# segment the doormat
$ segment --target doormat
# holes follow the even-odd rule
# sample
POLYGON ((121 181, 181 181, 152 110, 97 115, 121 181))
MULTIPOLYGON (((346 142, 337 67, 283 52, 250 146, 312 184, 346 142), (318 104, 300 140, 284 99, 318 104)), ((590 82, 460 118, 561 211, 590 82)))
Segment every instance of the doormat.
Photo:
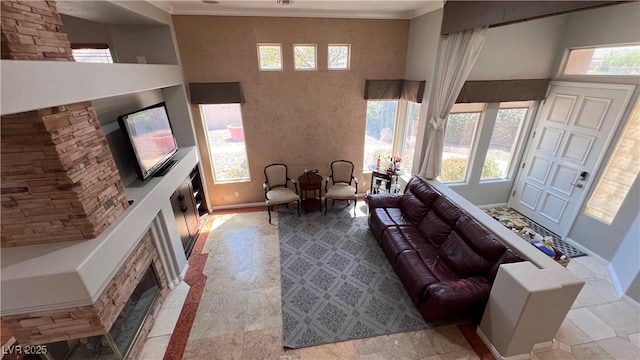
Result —
POLYGON ((570 258, 573 258, 588 255, 562 240, 560 236, 548 230, 539 224, 513 209, 505 207, 498 207, 496 208, 484 208, 482 210, 498 221, 505 221, 515 219, 521 220, 526 223, 526 226, 544 237, 549 236, 553 237, 553 246, 555 247, 570 258))
POLYGON ((283 339, 284 347, 297 348, 394 333, 431 328, 445 323, 434 324, 426 323, 412 302, 380 247, 369 231, 366 216, 354 217, 350 206, 340 211, 335 210, 325 215, 318 211, 299 217, 292 211, 279 210, 278 221, 280 244, 283 339))

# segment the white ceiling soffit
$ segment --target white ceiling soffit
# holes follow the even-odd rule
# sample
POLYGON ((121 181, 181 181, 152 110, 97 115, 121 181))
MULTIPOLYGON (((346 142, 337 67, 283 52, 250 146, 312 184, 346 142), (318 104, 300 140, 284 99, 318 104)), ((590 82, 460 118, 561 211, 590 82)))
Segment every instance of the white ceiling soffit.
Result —
POLYGON ((164 10, 173 15, 208 15, 231 16, 262 16, 287 17, 344 18, 387 19, 411 19, 443 7, 443 0, 404 1, 398 0, 340 0, 336 1, 322 0, 295 0, 291 5, 278 4, 276 0, 245 1, 241 0, 219 0, 217 4, 208 4, 201 1, 186 0, 182 1, 164 1, 148 0, 148 2, 164 10))
MULTIPOLYGON (((131 1, 125 2, 113 1, 99 1, 93 0, 89 1, 67 0, 58 0, 56 3, 59 13, 104 24, 115 24, 158 25, 164 23, 153 18, 131 10, 130 8, 142 5, 150 6, 143 1, 131 1)), ((158 10, 153 7, 150 8, 158 10)))

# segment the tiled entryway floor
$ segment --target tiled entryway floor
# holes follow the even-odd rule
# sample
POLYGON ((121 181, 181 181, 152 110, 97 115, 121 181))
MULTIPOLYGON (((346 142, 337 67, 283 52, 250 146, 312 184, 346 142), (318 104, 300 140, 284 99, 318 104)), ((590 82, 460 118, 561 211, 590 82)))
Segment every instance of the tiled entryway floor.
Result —
MULTIPOLYGON (((207 223, 209 234, 204 243, 195 248, 202 253, 191 258, 204 260, 201 290, 193 284, 171 342, 183 340, 182 346, 170 346, 164 359, 240 359, 477 359, 493 358, 477 345, 474 331, 467 326, 445 326, 434 329, 382 336, 300 349, 286 350, 282 349, 281 332, 280 278, 277 215, 272 226, 268 224, 266 211, 211 214, 207 223), (199 304, 190 308, 189 298, 196 301, 201 291, 199 304)), ((635 302, 617 297, 605 267, 588 257, 573 258, 568 269, 587 282, 559 332, 553 350, 541 351, 532 355, 532 359, 640 359, 640 306, 635 302)), ((190 267, 199 267, 190 260, 190 267)), ((358 216, 365 216, 360 208, 358 216)))

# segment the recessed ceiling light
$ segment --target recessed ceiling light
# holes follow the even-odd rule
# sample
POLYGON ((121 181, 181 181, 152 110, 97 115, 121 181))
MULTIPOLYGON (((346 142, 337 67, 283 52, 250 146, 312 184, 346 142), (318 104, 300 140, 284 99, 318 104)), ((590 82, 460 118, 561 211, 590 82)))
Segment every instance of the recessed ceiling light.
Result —
POLYGON ((219 4, 219 1, 211 0, 202 0, 203 3, 210 4, 219 4))
POLYGON ((291 5, 293 4, 295 0, 276 0, 277 5, 278 4, 287 5, 291 5))

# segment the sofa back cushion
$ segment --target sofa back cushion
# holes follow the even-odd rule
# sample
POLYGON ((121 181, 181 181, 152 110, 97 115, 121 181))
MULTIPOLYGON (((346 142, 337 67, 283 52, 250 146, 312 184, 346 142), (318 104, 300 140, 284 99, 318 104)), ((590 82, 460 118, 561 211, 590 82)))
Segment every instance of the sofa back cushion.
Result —
POLYGON ((481 256, 475 252, 455 230, 449 233, 447 240, 439 247, 439 253, 441 256, 460 277, 469 277, 477 275, 486 274, 492 265, 481 256))
POLYGON ((413 176, 407 186, 405 191, 410 190, 423 204, 429 208, 433 206, 434 201, 442 195, 438 192, 428 184, 418 177, 417 176, 413 176))
POLYGON ((517 253, 509 248, 506 248, 505 250, 498 260, 492 264, 490 269, 488 273, 488 277, 490 278, 492 282, 494 281, 498 271, 500 265, 503 264, 524 261, 517 253))
POLYGON ((452 230, 450 226, 439 217, 435 211, 429 211, 425 217, 418 225, 418 230, 428 241, 432 245, 437 248, 446 241, 448 237, 452 230))
POLYGON ((459 218, 456 224, 455 229, 458 233, 474 251, 491 263, 495 262, 505 251, 505 246, 467 214, 463 214, 459 218))
POLYGON ((463 213, 463 211, 459 209, 457 205, 456 205, 447 198, 442 195, 435 200, 433 205, 433 209, 441 219, 447 223, 450 227, 455 227, 458 219, 463 213))
POLYGON ((403 196, 399 203, 399 206, 404 216, 411 222, 416 225, 422 221, 431 208, 434 202, 440 195, 428 185, 419 178, 414 176, 407 185, 403 196))
POLYGON ((418 224, 425 216, 430 209, 430 207, 428 207, 413 194, 410 189, 407 189, 402 197, 399 202, 399 207, 402 213, 407 220, 414 224, 418 224))

